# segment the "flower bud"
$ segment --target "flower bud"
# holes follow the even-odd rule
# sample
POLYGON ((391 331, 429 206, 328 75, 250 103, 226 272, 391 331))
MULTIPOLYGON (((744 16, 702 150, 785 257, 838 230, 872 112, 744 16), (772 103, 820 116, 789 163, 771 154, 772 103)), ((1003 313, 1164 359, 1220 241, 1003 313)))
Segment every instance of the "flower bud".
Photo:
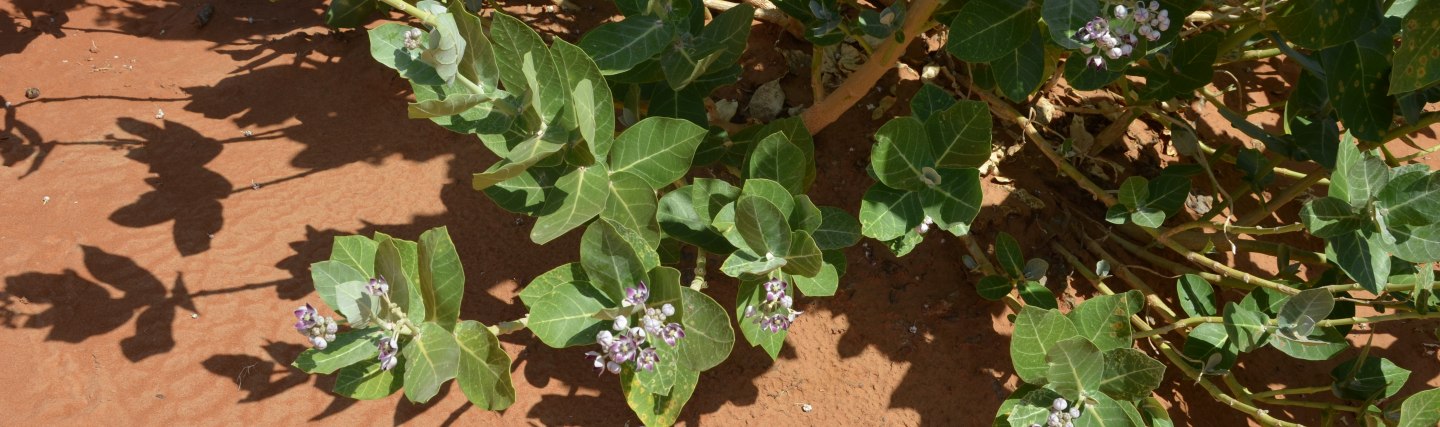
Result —
POLYGON ((667 303, 662 306, 661 311, 666 317, 673 316, 675 313, 675 309, 673 305, 667 303))
POLYGON ((613 328, 614 330, 618 331, 626 329, 629 325, 629 321, 627 316, 621 316, 614 319, 613 328))
POLYGON ((1062 397, 1061 398, 1057 398, 1053 401, 1052 406, 1055 411, 1062 411, 1066 409, 1069 403, 1062 397))
POLYGON ((1117 5, 1114 9, 1114 14, 1115 18, 1120 19, 1124 19, 1128 15, 1128 11, 1126 7, 1122 5, 1117 5))

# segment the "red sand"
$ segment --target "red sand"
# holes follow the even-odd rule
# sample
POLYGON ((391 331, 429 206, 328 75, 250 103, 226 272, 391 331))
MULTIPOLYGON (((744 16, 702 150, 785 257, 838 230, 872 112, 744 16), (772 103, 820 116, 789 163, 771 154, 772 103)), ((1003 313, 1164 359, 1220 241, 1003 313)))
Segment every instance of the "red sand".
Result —
MULTIPOLYGON (((326 422, 511 425, 636 425, 613 376, 596 377, 584 363, 583 349, 554 350, 524 332, 501 337, 513 359, 518 400, 503 414, 474 409, 450 386, 428 405, 409 404, 398 394, 380 402, 357 402, 328 393, 333 377, 310 377, 288 366, 305 343, 287 321, 294 306, 315 301, 307 266, 326 257, 332 236, 379 231, 412 239, 425 229, 446 224, 458 245, 470 280, 462 317, 491 324, 524 314, 516 295, 520 285, 557 264, 575 260, 578 232, 542 249, 528 241, 530 219, 504 212, 468 186, 468 176, 496 160, 474 140, 404 116, 406 83, 370 59, 364 32, 330 30, 321 25, 319 0, 215 2, 217 10, 208 27, 193 26, 199 2, 16 0, 0 7, 0 95, 16 107, 5 111, 0 170, 0 275, 4 275, 1 383, 10 388, 0 399, 5 424, 279 424, 306 420, 326 422), (40 99, 25 101, 27 87, 40 88, 40 99)), ((852 264, 836 298, 803 301, 805 311, 777 362, 741 340, 727 362, 706 374, 681 419, 685 424, 882 425, 984 425, 1017 381, 1009 366, 1006 309, 976 297, 956 240, 935 237, 904 259, 894 259, 875 243, 847 251, 852 264)), ((870 133, 881 124, 859 107, 817 138, 821 171, 816 202, 856 210, 865 178, 870 133)), ((989 208, 975 228, 985 243, 1000 229, 1022 237, 1029 255, 1048 255, 1050 214, 1031 213, 999 186, 987 183, 987 204, 1018 207, 1025 217, 989 208)), ((1161 393, 1194 415, 1174 414, 1183 424, 1233 425, 1244 419, 1205 398, 1173 399, 1202 394, 1172 368, 1161 393)), ((1401 330, 1406 340, 1376 335, 1388 358, 1409 355, 1406 366, 1416 370, 1406 394, 1436 383, 1437 367, 1419 346, 1435 337, 1401 330)), ((1051 167, 1028 148, 1001 169, 1056 208, 1072 189, 1051 190, 1051 167)), ((779 31, 761 24, 747 60, 746 90, 774 77, 779 55, 764 51, 779 31)), ((1275 366, 1304 375, 1250 375, 1247 384, 1315 385, 1338 359, 1301 372, 1282 362, 1275 366)), ((526 19, 545 28, 589 27, 568 14, 537 14, 526 19)), ((717 281, 710 293, 722 302, 734 300, 733 282, 717 281)), ((809 91, 787 80, 788 93, 809 91)))

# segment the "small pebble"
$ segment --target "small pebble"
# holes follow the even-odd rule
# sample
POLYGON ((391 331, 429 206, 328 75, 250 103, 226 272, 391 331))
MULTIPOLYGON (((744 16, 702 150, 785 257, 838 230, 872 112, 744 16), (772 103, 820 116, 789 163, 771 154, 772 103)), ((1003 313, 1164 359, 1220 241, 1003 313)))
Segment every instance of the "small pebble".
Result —
POLYGON ((156 119, 164 119, 165 115, 163 109, 157 109, 155 116, 156 119))
POLYGON ((36 99, 40 96, 40 89, 32 87, 26 90, 25 94, 26 98, 31 100, 36 99))
POLYGON ((189 316, 193 319, 198 319, 199 316, 198 313, 193 313, 189 316))
POLYGON ((801 408, 803 412, 810 413, 813 409, 812 405, 808 404, 802 404, 801 408))
POLYGON ((258 183, 253 180, 251 182, 251 186, 253 190, 258 190, 261 188, 261 184, 258 183))
POLYGON ((253 132, 249 130, 243 130, 242 133, 242 135, 246 137, 250 137, 253 136, 253 132))
POLYGON ((48 196, 43 196, 42 199, 42 204, 48 204, 51 198, 48 196))

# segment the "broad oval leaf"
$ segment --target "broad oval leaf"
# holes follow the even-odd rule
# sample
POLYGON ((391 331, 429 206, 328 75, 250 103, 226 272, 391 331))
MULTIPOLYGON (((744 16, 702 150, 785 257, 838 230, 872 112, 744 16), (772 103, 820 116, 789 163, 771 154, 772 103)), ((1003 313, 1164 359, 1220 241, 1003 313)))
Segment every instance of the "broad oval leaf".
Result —
POLYGON ((1217 307, 1214 288, 1211 284, 1199 275, 1191 274, 1185 274, 1176 282, 1178 298, 1182 309, 1187 315, 1194 317, 1207 316, 1215 316, 1220 313, 1217 307))
POLYGON ((886 185, 877 183, 869 188, 862 198, 859 218, 862 234, 880 241, 887 241, 900 238, 923 222, 923 210, 918 193, 890 188, 886 185))
POLYGON ((647 270, 632 245, 623 238, 612 222, 603 220, 592 222, 583 235, 581 242, 581 263, 591 284, 602 291, 613 300, 618 301, 625 297, 624 289, 634 287, 647 279, 647 270))
POLYGON ((1075 307, 1067 316, 1075 326, 1078 335, 1090 341, 1102 352, 1117 348, 1131 347, 1132 328, 1129 317, 1143 308, 1143 298, 1138 291, 1132 290, 1120 294, 1096 296, 1085 301, 1075 307))
POLYGON ((677 345, 680 358, 680 365, 684 368, 695 371, 705 371, 717 366, 729 357, 735 341, 735 335, 728 315, 720 304, 701 292, 685 287, 680 288, 682 321, 686 335, 677 345))
POLYGON ((1405 17, 1402 25, 1403 33, 1399 47, 1395 52, 1390 78, 1389 95, 1419 90, 1440 80, 1440 55, 1435 54, 1435 46, 1440 46, 1440 25, 1435 25, 1440 19, 1440 3, 1428 1, 1416 3, 1405 17))
POLYGON ((454 336, 438 324, 431 322, 427 322, 419 325, 419 331, 401 351, 405 361, 404 390, 406 398, 412 402, 423 403, 436 395, 443 383, 458 375, 460 350, 454 336))
POLYGON ((820 206, 819 210, 821 214, 821 222, 820 227, 814 230, 812 234, 818 246, 823 250, 840 249, 855 245, 861 237, 859 222, 855 217, 838 208, 826 206, 820 206))
POLYGON ((1054 343, 1047 352, 1045 358, 1048 365, 1046 376, 1048 382, 1047 387, 1051 388, 1069 401, 1079 401, 1082 394, 1092 395, 1099 391, 1099 387, 1104 377, 1105 362, 1103 354, 1094 344, 1082 337, 1072 337, 1054 343))
POLYGON ((950 24, 950 28, 965 29, 953 33, 947 41, 946 50, 961 60, 969 62, 988 62, 999 59, 1024 44, 1037 27, 1039 8, 1028 1, 1000 0, 973 0, 962 5, 954 20, 950 24))
POLYGON ((604 309, 618 305, 618 301, 612 299, 589 283, 582 267, 577 262, 557 267, 532 280, 520 293, 520 297, 529 310, 528 328, 546 345, 557 348, 585 345, 595 342, 596 333, 608 326, 609 322, 595 318, 594 314, 604 309))
POLYGON ((892 188, 907 190, 919 190, 925 186, 923 169, 932 168, 935 164, 935 155, 928 140, 924 123, 912 117, 897 117, 888 122, 876 131, 875 138, 877 142, 871 154, 871 165, 881 183, 892 188))
POLYGON ((429 317, 446 329, 451 331, 458 319, 465 286, 465 274, 457 252, 445 226, 422 232, 419 244, 420 279, 422 287, 422 296, 426 296, 426 307, 434 315, 429 317))
POLYGON ((569 89, 569 103, 563 114, 573 115, 573 123, 577 126, 582 137, 588 144, 593 154, 599 159, 607 156, 614 142, 615 125, 614 102, 610 87, 602 76, 597 66, 582 49, 557 38, 551 48, 551 52, 558 71, 564 74, 564 79, 569 89))
POLYGON ((380 361, 376 358, 371 358, 346 367, 339 370, 333 389, 336 394, 358 400, 373 400, 383 398, 393 394, 401 388, 405 370, 404 365, 397 365, 394 369, 388 370, 381 369, 380 361))
POLYGON ((925 131, 930 144, 935 168, 977 168, 990 159, 991 147, 992 122, 990 110, 985 102, 966 100, 960 100, 943 111, 930 115, 924 122, 925 131))
POLYGON ((1049 367, 1045 357, 1052 344, 1079 336, 1075 327, 1063 314, 1056 310, 1046 310, 1028 306, 1022 308, 1016 317, 1014 330, 1010 344, 1010 356, 1017 375, 1026 383, 1046 383, 1049 367))
POLYGON ((1370 0, 1315 0, 1284 3, 1278 12, 1270 14, 1270 19, 1287 39, 1307 48, 1318 50, 1351 41, 1381 24, 1383 16, 1378 3, 1370 0))
POLYGON ((379 351, 375 341, 381 334, 378 328, 368 328, 366 329, 346 331, 336 335, 336 340, 329 342, 327 347, 322 350, 311 348, 301 353, 291 365, 309 374, 331 374, 341 369, 375 357, 379 351))
POLYGON ((941 169, 937 171, 940 181, 938 185, 928 186, 920 191, 920 200, 924 214, 942 228, 949 229, 957 225, 964 225, 965 230, 979 213, 983 199, 978 169, 941 169))
POLYGON ((662 117, 647 117, 626 130, 616 139, 611 153, 610 164, 612 171, 633 173, 657 190, 669 185, 679 179, 688 171, 696 149, 706 133, 705 129, 684 120, 662 117))
POLYGON ((541 210, 530 235, 532 241, 538 244, 544 244, 583 224, 598 215, 604 208, 608 195, 608 173, 603 163, 597 163, 587 167, 581 167, 559 178, 554 187, 546 197, 546 204, 541 210))
POLYGON ((778 182, 789 192, 796 195, 805 193, 805 163, 810 160, 804 157, 805 153, 794 145, 790 143, 783 133, 777 132, 761 140, 754 148, 749 159, 745 179, 768 179, 778 182))
POLYGON ((646 16, 632 16, 618 22, 613 22, 601 25, 585 33, 578 43, 592 58, 603 74, 609 75, 626 71, 660 53, 668 44, 673 36, 673 30, 660 19, 646 16))
POLYGON ((510 374, 511 359, 500 346, 497 337, 485 326, 473 320, 459 322, 454 331, 460 354, 457 382, 461 390, 470 402, 483 409, 491 411, 499 411, 508 408, 515 400, 515 391, 510 374))
POLYGON ((1105 369, 1104 377, 1099 386, 1099 390, 1115 399, 1125 401, 1134 401, 1150 395, 1160 384, 1164 377, 1165 365, 1142 352, 1132 348, 1116 348, 1104 353, 1105 369))
POLYGON ((1331 371, 1333 393, 1343 399, 1359 401, 1379 400, 1388 398, 1399 392, 1412 372, 1399 366, 1387 359, 1371 355, 1363 359, 1353 359, 1343 362, 1331 371))

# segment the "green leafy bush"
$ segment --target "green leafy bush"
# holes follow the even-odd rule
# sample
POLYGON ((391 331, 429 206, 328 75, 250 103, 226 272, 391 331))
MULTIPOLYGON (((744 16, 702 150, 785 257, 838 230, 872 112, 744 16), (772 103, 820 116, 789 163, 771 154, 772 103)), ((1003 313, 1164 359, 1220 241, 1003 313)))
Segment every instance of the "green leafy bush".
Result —
POLYGON ((1426 106, 1440 98, 1440 55, 1435 54, 1440 2, 1400 0, 1241 1, 1163 0, 910 0, 879 9, 833 0, 774 0, 775 11, 730 4, 713 16, 699 0, 616 0, 622 19, 595 27, 573 44, 556 38, 551 44, 521 21, 497 10, 478 16, 465 1, 334 0, 325 18, 332 26, 358 27, 377 11, 398 8, 420 24, 385 23, 368 30, 374 59, 409 81, 415 96, 408 115, 476 138, 502 160, 473 176, 473 186, 506 210, 536 217, 530 236, 538 245, 583 228, 579 258, 533 279, 520 293, 528 316, 491 326, 457 318, 465 284, 459 257, 443 228, 425 232, 416 243, 381 235, 337 237, 330 260, 312 265, 313 281, 322 300, 339 318, 328 318, 309 304, 296 310, 297 329, 315 344, 294 362, 307 373, 338 374, 336 393, 359 399, 382 398, 402 389, 410 401, 426 402, 451 378, 478 407, 504 410, 516 397, 496 335, 527 329, 548 347, 587 347, 596 371, 616 374, 630 407, 645 425, 671 425, 698 386, 700 374, 726 360, 739 334, 775 358, 799 312, 795 298, 833 296, 848 265, 842 250, 869 236, 903 257, 935 229, 960 237, 968 247, 967 266, 984 274, 975 284, 980 297, 1005 302, 1013 312, 1012 363, 1022 383, 997 410, 995 425, 1173 425, 1155 393, 1174 367, 1216 399, 1265 425, 1292 425, 1271 408, 1294 407, 1370 425, 1434 425, 1440 404, 1433 390, 1399 397, 1411 371, 1346 340, 1354 326, 1440 317, 1432 283, 1440 251, 1440 175, 1413 161, 1436 147, 1397 157, 1389 145, 1440 121, 1426 106), (971 227, 982 206, 981 172, 992 159, 993 116, 1018 129, 1067 178, 1105 205, 1104 219, 1076 229, 1084 251, 1053 245, 1052 250, 1099 291, 1082 302, 1061 304, 1047 284, 1049 261, 1024 258, 1020 241, 999 232, 992 264, 971 227), (711 117, 705 102, 713 90, 738 80, 753 16, 777 22, 814 44, 817 57, 851 43, 871 55, 832 96, 821 96, 805 115, 739 128, 711 117), (864 192, 857 219, 839 207, 817 206, 807 194, 817 180, 814 133, 831 121, 892 66, 916 31, 946 31, 945 51, 956 60, 941 77, 928 73, 906 116, 892 117, 875 132, 868 170, 876 182, 864 192), (1074 90, 1105 90, 1118 106, 1089 113, 1108 123, 1098 138, 1049 142, 1043 120, 1015 110, 1060 76, 1074 90), (1277 57, 1300 68, 1283 108, 1279 132, 1247 120, 1274 107, 1235 111, 1220 99, 1245 89, 1216 82, 1218 66, 1277 57), (1165 126, 1180 160, 1153 173, 1083 172, 1136 119, 1165 126), (1269 347, 1304 362, 1346 357, 1313 386, 1250 392, 1232 375, 1242 356, 1269 347), (1187 113, 1211 107, 1264 150, 1221 139, 1201 141, 1187 113), (707 296, 707 258, 724 258, 717 271, 739 280, 733 307, 707 296), (1241 271, 1209 257, 1247 252, 1276 256, 1279 272, 1241 271), (1325 248, 1322 254, 1265 240, 1284 233, 1305 233, 1325 248), (1174 273, 1174 290, 1159 291, 1132 272, 1138 268, 1174 273), (721 178, 696 177, 694 168, 715 165, 731 174, 721 178), (1298 218, 1262 226, 1274 213, 1298 207, 1298 218), (1329 391, 1335 399, 1311 402, 1301 397, 1329 391), (1240 187, 1223 188, 1220 176, 1239 177, 1240 187), (693 268, 695 279, 683 284, 681 268, 693 268), (1105 244, 1088 238, 1096 227, 1105 234, 1105 244), (1117 250, 1144 262, 1120 263, 1117 250), (1357 317, 1357 306, 1371 307, 1376 314, 1357 317))

